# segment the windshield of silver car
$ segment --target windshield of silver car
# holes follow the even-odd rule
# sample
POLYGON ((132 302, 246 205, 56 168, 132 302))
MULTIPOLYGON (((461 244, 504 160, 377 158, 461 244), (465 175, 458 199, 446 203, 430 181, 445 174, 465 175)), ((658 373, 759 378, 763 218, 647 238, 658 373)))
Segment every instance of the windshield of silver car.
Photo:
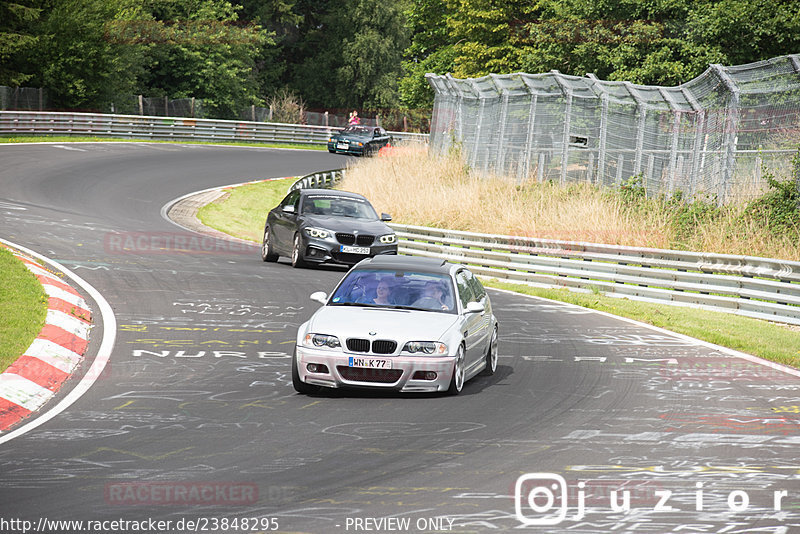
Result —
POLYGON ((375 269, 355 269, 349 273, 336 290, 329 302, 331 306, 355 306, 418 310, 448 313, 456 313, 453 284, 448 274, 375 269))

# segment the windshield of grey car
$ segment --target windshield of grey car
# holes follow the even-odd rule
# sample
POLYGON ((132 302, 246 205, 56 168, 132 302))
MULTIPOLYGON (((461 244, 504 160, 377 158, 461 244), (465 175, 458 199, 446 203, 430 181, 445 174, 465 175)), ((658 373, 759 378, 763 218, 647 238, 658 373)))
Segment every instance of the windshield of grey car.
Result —
POLYGON ((372 133, 372 129, 367 127, 361 126, 351 126, 344 129, 340 134, 349 135, 368 135, 372 133))
POLYGON ((415 272, 380 269, 355 269, 349 273, 336 290, 328 304, 332 306, 352 306, 375 307, 432 311, 446 313, 456 313, 453 285, 449 275, 438 273, 415 272))
POLYGON ((365 200, 357 198, 328 195, 309 195, 304 198, 302 209, 302 214, 313 215, 320 215, 349 217, 363 219, 377 219, 378 217, 372 206, 365 200))

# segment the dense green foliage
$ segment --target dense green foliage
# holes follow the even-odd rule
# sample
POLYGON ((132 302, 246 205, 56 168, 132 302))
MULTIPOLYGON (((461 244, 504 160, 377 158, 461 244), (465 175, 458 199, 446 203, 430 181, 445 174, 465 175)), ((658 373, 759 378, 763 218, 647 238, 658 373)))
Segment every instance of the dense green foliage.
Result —
POLYGON ((582 75, 591 72, 604 79, 666 85, 680 84, 700 74, 711 63, 740 64, 800 51, 800 3, 791 0, 480 0, 203 0, 11 0, 0 3, 0 85, 48 87, 53 108, 104 109, 113 97, 133 95, 203 98, 208 115, 231 118, 251 104, 264 105, 277 91, 290 90, 312 108, 363 108, 430 107, 433 95, 423 76, 428 72, 466 77, 519 71, 542 72, 557 69, 567 74, 582 75))
POLYGON ((800 3, 793 0, 590 0, 509 0, 502 2, 491 0, 414 0, 409 19, 415 28, 401 84, 405 104, 422 107, 431 101, 432 92, 423 87, 420 72, 426 70, 442 74, 451 72, 457 77, 475 77, 491 73, 544 72, 556 69, 566 74, 582 76, 590 72, 606 80, 625 80, 643 84, 676 85, 687 81, 702 73, 710 63, 736 65, 800 51, 800 3))

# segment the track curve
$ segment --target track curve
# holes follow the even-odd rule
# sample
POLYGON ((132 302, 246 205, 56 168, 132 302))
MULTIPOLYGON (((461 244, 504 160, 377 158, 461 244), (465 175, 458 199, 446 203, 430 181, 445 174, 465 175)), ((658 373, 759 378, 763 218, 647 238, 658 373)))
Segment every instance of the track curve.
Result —
MULTIPOLYGON (((0 517, 30 520, 171 520, 168 532, 193 531, 186 522, 206 518, 207 532, 264 531, 273 525, 290 532, 407 531, 478 532, 513 529, 543 520, 524 498, 515 511, 515 482, 525 473, 550 473, 564 478, 569 514, 558 526, 529 527, 549 532, 684 531, 691 524, 694 532, 788 532, 800 527, 800 479, 795 452, 800 441, 800 383, 798 378, 685 339, 567 305, 497 292, 491 293, 501 324, 499 368, 495 376, 473 379, 458 398, 336 391, 314 397, 297 396, 291 387, 288 360, 297 326, 313 313, 312 290, 329 290, 345 271, 341 269, 294 270, 287 263, 262 264, 256 248, 219 244, 207 248, 160 217, 161 206, 184 194, 219 185, 340 167, 346 158, 314 151, 133 143, 0 146, 0 235, 62 262, 98 289, 112 305, 118 321, 117 338, 106 375, 58 417, 0 447, 0 517), (630 491, 630 513, 612 511, 609 491, 630 491), (258 529, 230 527, 234 518, 276 519, 258 529), (779 514, 774 511, 774 491, 787 491, 779 514), (656 505, 666 491, 672 492, 661 508, 656 505), (178 240, 193 251, 175 251, 178 240)), ((540 492, 534 505, 542 507, 546 481, 529 477, 520 490, 540 492)), ((133 531, 125 524, 113 531, 133 531)))

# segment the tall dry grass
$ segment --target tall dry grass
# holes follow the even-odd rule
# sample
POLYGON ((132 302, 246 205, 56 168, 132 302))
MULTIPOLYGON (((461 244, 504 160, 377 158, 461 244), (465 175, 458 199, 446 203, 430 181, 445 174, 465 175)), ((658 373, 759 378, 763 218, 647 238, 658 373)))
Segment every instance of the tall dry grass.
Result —
POLYGON ((410 149, 396 150, 383 157, 361 159, 350 166, 340 188, 363 194, 372 201, 378 211, 392 214, 395 222, 486 233, 659 248, 678 248, 722 253, 756 255, 800 260, 797 243, 775 237, 757 220, 741 221, 743 207, 726 211, 723 215, 698 226, 689 236, 682 235, 667 204, 650 203, 633 208, 619 196, 587 184, 518 183, 513 178, 481 174, 468 169, 458 155, 429 156, 427 151, 410 149))

